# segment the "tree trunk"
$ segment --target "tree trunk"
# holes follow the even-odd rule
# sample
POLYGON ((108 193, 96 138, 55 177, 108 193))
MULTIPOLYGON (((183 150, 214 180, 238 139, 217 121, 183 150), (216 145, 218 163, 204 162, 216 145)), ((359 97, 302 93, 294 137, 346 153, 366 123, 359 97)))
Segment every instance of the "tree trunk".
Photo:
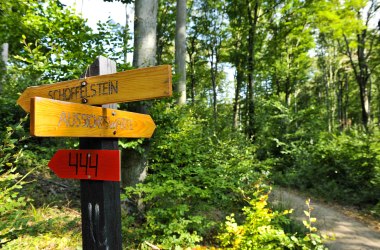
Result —
POLYGON ((343 104, 343 111, 344 123, 345 129, 348 125, 348 114, 347 114, 349 102, 349 86, 348 75, 346 72, 344 75, 345 86, 344 84, 345 94, 343 104))
POLYGON ((290 77, 289 74, 286 78, 285 83, 285 103, 286 107, 289 107, 290 105, 290 96, 291 92, 290 83, 290 77))
MULTIPOLYGON (((218 37, 214 36, 213 38, 213 42, 211 44, 212 47, 210 48, 211 52, 210 57, 210 71, 212 86, 212 97, 213 113, 214 127, 216 130, 217 118, 218 116, 217 111, 218 113, 217 106, 217 81, 218 69, 219 59, 220 39, 218 42, 218 37)), ((216 23, 214 23, 214 32, 212 33, 216 34, 216 23)))
MULTIPOLYGON (((328 132, 331 133, 331 117, 330 113, 331 109, 330 98, 330 83, 329 79, 326 75, 325 78, 325 87, 326 103, 326 116, 327 122, 328 132)), ((328 73, 324 73, 326 74, 327 74, 328 73)))
POLYGON ((190 70, 189 68, 190 74, 190 88, 191 102, 193 106, 195 103, 195 61, 194 57, 195 51, 191 50, 192 51, 188 51, 189 59, 189 64, 190 70))
POLYGON ((152 66, 156 64, 156 38, 157 16, 157 11, 158 5, 157 0, 135 0, 135 11, 134 34, 134 43, 133 66, 136 67, 143 67, 152 66))
POLYGON ((168 42, 167 38, 166 38, 164 33, 169 31, 169 29, 171 33, 171 31, 169 26, 171 25, 171 13, 170 15, 171 10, 169 6, 171 3, 167 1, 163 0, 158 0, 157 26, 156 31, 156 43, 157 41, 156 50, 156 55, 157 65, 158 65, 162 64, 163 58, 163 52, 165 48, 165 46, 168 46, 167 42, 168 42))
POLYGON ((369 96, 370 96, 368 85, 369 78, 370 76, 367 62, 365 54, 366 29, 360 34, 358 34, 358 44, 357 51, 359 74, 356 76, 360 91, 360 96, 362 111, 362 121, 365 128, 368 129, 368 125, 370 121, 370 100, 369 96))
MULTIPOLYGON (((151 66, 155 65, 156 61, 156 37, 157 11, 158 5, 157 0, 135 0, 134 43, 133 66, 137 68, 151 66)), ((124 165, 123 166, 124 170, 122 174, 123 185, 132 186, 145 180, 147 169, 147 160, 146 156, 149 149, 149 141, 145 140, 143 144, 144 153, 140 153, 136 150, 130 149, 124 151, 122 156, 124 165)), ((139 113, 147 113, 148 109, 148 104, 140 102, 138 102, 128 105, 128 110, 139 113)))
POLYGON ((258 19, 259 4, 257 0, 254 1, 253 11, 251 1, 247 0, 248 21, 249 25, 248 40, 248 90, 247 97, 248 101, 247 106, 248 104, 247 119, 247 125, 246 132, 249 138, 253 138, 254 134, 254 122, 255 116, 254 118, 255 109, 254 104, 255 106, 254 97, 254 80, 255 48, 256 30, 258 19))
POLYGON ((344 92, 343 85, 343 80, 340 72, 338 70, 338 81, 337 100, 337 108, 339 127, 341 131, 344 129, 344 119, 343 102, 343 90, 344 92))
POLYGON ((3 86, 2 85, 2 81, 6 71, 6 66, 8 59, 8 43, 3 43, 1 47, 1 53, 0 70, 0 93, 2 93, 3 86))
POLYGON ((368 130, 368 125, 370 121, 370 114, 369 95, 368 90, 366 84, 363 79, 361 79, 358 81, 360 93, 360 98, 362 114, 362 122, 366 130, 368 130))
POLYGON ((240 91, 242 86, 243 80, 243 72, 240 64, 240 60, 238 59, 237 58, 236 69, 236 83, 235 96, 233 106, 233 128, 236 129, 238 128, 238 116, 239 118, 238 110, 240 99, 240 91))
MULTIPOLYGON (((196 86, 196 65, 198 61, 199 56, 197 56, 198 49, 197 47, 198 43, 199 31, 200 27, 198 26, 193 26, 191 31, 190 31, 188 36, 186 37, 188 46, 186 49, 187 49, 187 53, 189 58, 189 65, 188 63, 189 69, 189 82, 190 86, 189 86, 191 102, 193 106, 195 104, 196 86)), ((190 9, 192 9, 194 4, 194 2, 189 3, 191 4, 190 9)), ((194 17, 189 17, 192 18, 194 17)))
POLYGON ((378 92, 377 90, 378 96, 377 101, 378 99, 378 105, 377 103, 378 107, 378 125, 380 128, 380 84, 378 81, 378 88, 377 86, 378 92))
POLYGON ((178 104, 181 105, 186 104, 186 15, 186 0, 177 0, 176 26, 175 47, 175 57, 176 73, 179 77, 177 85, 177 91, 179 95, 177 101, 178 104))
POLYGON ((125 32, 124 37, 123 51, 124 53, 124 63, 127 64, 128 62, 128 44, 130 37, 129 33, 130 29, 129 30, 130 24, 130 12, 129 5, 127 4, 125 4, 126 20, 124 31, 125 32))
POLYGON ((362 123, 365 129, 368 131, 368 125, 370 122, 370 101, 369 97, 370 95, 368 87, 368 83, 370 76, 367 59, 369 55, 366 55, 366 34, 367 30, 365 29, 359 34, 357 34, 357 46, 355 55, 357 58, 357 62, 354 62, 354 57, 353 53, 350 48, 350 44, 346 36, 344 36, 346 47, 346 53, 349 57, 351 66, 354 72, 355 78, 357 83, 359 87, 359 91, 361 108, 362 118, 362 123))
POLYGON ((217 93, 216 88, 217 82, 216 84, 217 66, 217 62, 214 63, 214 57, 216 57, 214 52, 214 48, 211 48, 212 51, 211 56, 211 75, 212 87, 212 91, 213 95, 212 95, 213 113, 213 115, 214 125, 216 129, 217 117, 217 93))

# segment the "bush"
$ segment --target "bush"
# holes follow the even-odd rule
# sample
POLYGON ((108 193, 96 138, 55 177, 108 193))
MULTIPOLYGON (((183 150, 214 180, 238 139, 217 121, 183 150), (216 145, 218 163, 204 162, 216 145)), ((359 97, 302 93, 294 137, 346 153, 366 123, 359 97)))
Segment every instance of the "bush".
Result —
POLYGON ((226 249, 237 249, 241 250, 248 249, 325 249, 322 242, 322 237, 317 234, 317 230, 312 224, 317 221, 310 214, 310 201, 305 202, 309 206, 309 210, 305 212, 307 219, 304 224, 308 230, 307 235, 293 234, 285 232, 283 228, 284 224, 291 223, 287 216, 291 211, 286 210, 282 212, 274 212, 269 209, 267 205, 268 195, 259 191, 253 198, 247 200, 249 204, 243 208, 245 219, 240 225, 234 220, 234 214, 227 216, 227 220, 224 226, 224 231, 218 235, 221 245, 226 249))
POLYGON ((19 195, 19 190, 23 187, 25 175, 23 176, 16 172, 18 159, 21 155, 21 150, 16 147, 18 140, 12 138, 15 129, 20 129, 21 123, 14 127, 7 127, 5 132, 0 135, 1 142, 0 147, 0 247, 7 242, 16 237, 16 233, 26 224, 27 220, 23 218, 24 212, 23 208, 26 206, 27 199, 24 197, 19 195))
POLYGON ((142 201, 144 210, 137 210, 131 214, 135 219, 126 222, 125 230, 129 238, 134 238, 136 246, 145 240, 164 248, 181 247, 190 247, 202 241, 204 245, 213 241, 220 224, 228 213, 234 212, 238 213, 244 204, 241 190, 249 194, 252 190, 252 183, 256 183, 261 176, 263 171, 254 156, 254 148, 243 136, 236 134, 227 138, 217 137, 206 121, 193 113, 190 107, 167 108, 159 105, 155 121, 159 124, 154 139, 150 153, 150 158, 149 174, 145 182, 133 188, 127 188, 126 195, 129 199, 135 199, 135 203, 142 201))
POLYGON ((279 162, 280 167, 274 169, 274 175, 277 182, 304 190, 308 190, 332 200, 358 205, 363 203, 375 205, 379 200, 378 194, 380 191, 380 166, 379 147, 380 145, 377 134, 366 134, 353 129, 351 132, 336 134, 322 133, 318 140, 306 142, 299 141, 287 144, 283 153, 282 161, 279 162))

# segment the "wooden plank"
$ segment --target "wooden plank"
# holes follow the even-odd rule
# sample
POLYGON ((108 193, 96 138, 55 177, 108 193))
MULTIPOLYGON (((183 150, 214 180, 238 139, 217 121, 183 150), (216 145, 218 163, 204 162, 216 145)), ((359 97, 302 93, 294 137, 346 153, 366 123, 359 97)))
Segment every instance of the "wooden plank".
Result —
POLYGON ((120 103, 145 100, 163 97, 167 97, 172 95, 172 78, 170 65, 159 66, 137 69, 111 74, 90 77, 83 79, 74 80, 45 85, 35 86, 27 88, 19 98, 17 102, 26 112, 30 112, 30 99, 34 97, 42 97, 56 100, 93 105, 99 105, 113 103, 120 103))
MULTIPOLYGON (((81 202, 82 234, 82 245, 84 250, 103 249, 122 250, 121 221, 120 183, 111 181, 80 180, 81 202)), ((118 150, 118 140, 114 138, 79 138, 79 149, 86 149, 118 150)), ((104 74, 116 72, 116 63, 104 57, 100 57, 90 66, 89 75, 96 74, 104 74)))
POLYGON ((100 180, 120 182, 120 150, 58 150, 51 159, 48 165, 51 170, 60 178, 73 179, 100 180))
POLYGON ((150 138, 156 127, 153 120, 149 115, 111 109, 67 102, 60 101, 39 97, 33 97, 31 103, 31 115, 30 132, 33 136, 46 137, 100 137, 123 138, 150 138))

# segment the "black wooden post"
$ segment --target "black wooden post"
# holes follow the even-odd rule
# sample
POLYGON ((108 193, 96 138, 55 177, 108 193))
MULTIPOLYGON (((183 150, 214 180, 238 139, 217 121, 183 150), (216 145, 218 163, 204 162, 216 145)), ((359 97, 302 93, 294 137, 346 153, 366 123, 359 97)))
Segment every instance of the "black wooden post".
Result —
MULTIPOLYGON (((116 250, 122 249, 121 224, 120 188, 120 182, 85 180, 81 180, 80 184, 81 194, 82 237, 83 250, 103 249, 116 250)), ((79 149, 97 149, 118 150, 118 139, 108 138, 80 138, 79 149)), ((104 57, 99 57, 90 67, 85 76, 91 76, 116 73, 116 63, 104 57)), ((103 105, 103 107, 112 108, 116 108, 116 105, 103 105)))

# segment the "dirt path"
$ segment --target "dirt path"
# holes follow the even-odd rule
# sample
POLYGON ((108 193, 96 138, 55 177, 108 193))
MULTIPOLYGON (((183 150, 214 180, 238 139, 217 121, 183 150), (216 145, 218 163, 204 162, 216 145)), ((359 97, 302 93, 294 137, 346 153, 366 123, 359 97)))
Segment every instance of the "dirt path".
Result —
MULTIPOLYGON (((337 240, 326 243, 326 245, 329 249, 336 250, 373 250, 380 249, 380 231, 375 229, 373 225, 369 225, 346 215, 336 207, 332 207, 324 204, 320 204, 312 200, 310 205, 314 208, 312 212, 312 217, 318 218, 316 225, 320 232, 330 235, 334 234, 336 239, 337 240)), ((274 203, 279 203, 282 207, 294 209, 293 215, 296 219, 303 220, 306 218, 303 211, 308 209, 304 201, 308 198, 281 188, 276 187, 272 192, 270 200, 274 203)))

